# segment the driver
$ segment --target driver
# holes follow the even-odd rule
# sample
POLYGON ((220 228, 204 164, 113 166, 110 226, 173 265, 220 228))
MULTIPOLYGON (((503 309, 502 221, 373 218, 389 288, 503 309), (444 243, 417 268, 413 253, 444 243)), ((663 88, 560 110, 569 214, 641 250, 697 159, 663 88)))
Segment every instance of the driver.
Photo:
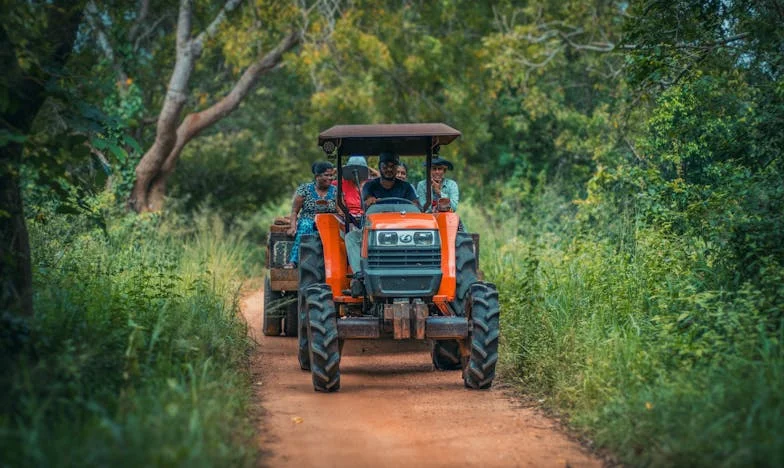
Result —
MULTIPOLYGON (((383 203, 383 198, 402 198, 410 201, 421 210, 416 193, 411 184, 400 180, 396 178, 398 166, 400 162, 397 154, 389 152, 382 152, 379 156, 379 167, 380 177, 369 181, 362 187, 362 195, 367 208, 377 203, 383 203)), ((361 245, 362 231, 355 230, 345 234, 345 241, 348 260, 356 279, 361 279, 361 252, 361 245)))
POLYGON ((400 163, 398 154, 389 152, 384 152, 379 155, 379 167, 380 177, 369 181, 364 185, 362 193, 367 207, 372 206, 377 200, 385 198, 403 198, 411 201, 421 209, 415 192, 411 184, 397 179, 397 170, 400 163))

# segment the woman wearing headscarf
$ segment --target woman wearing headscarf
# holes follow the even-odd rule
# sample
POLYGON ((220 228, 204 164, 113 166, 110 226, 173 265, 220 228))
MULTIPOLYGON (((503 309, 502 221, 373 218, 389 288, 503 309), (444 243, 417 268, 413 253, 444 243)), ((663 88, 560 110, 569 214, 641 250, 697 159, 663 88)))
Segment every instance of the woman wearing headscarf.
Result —
POLYGON ((296 190, 292 201, 291 220, 296 220, 296 224, 292 223, 287 234, 295 237, 288 264, 284 268, 295 268, 299 259, 299 248, 302 234, 311 234, 315 232, 315 214, 321 212, 336 212, 335 200, 336 196, 336 187, 332 185, 334 174, 334 167, 331 163, 324 161, 314 162, 311 168, 315 181, 300 185, 296 190))

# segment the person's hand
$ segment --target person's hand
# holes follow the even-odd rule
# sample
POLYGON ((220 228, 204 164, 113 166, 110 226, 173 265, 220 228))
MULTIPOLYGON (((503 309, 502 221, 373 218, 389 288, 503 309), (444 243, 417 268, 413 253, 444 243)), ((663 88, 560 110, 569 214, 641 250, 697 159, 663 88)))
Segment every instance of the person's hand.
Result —
POLYGON ((296 224, 292 224, 287 231, 287 235, 292 236, 292 237, 296 235, 296 224))
POLYGON ((376 197, 370 196, 365 200, 365 202, 366 206, 370 206, 374 204, 375 204, 376 200, 377 200, 376 197))
POLYGON ((435 193, 439 196, 441 195, 442 181, 443 180, 432 180, 432 188, 435 193))

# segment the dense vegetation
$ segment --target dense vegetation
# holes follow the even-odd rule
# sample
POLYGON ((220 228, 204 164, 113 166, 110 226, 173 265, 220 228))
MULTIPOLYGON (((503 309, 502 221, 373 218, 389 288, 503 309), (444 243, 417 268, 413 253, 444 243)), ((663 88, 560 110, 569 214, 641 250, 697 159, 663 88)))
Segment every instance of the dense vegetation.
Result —
MULTIPOLYGON (((240 464, 253 456, 244 421, 247 398, 244 328, 235 317, 240 278, 258 274, 258 248, 268 213, 276 211, 319 154, 315 134, 334 123, 444 121, 461 130, 465 138, 445 149, 466 200, 458 210, 468 226, 482 233, 482 270, 501 289, 504 378, 563 414, 593 442, 631 465, 784 465, 784 354, 784 131, 784 6, 777 0, 751 2, 724 0, 659 2, 583 1, 359 1, 241 2, 212 36, 193 71, 182 113, 192 116, 227 94, 244 71, 292 28, 301 31, 300 43, 281 58, 281 65, 264 75, 238 108, 188 143, 170 180, 167 205, 163 214, 135 216, 122 211, 135 180, 135 166, 160 134, 155 127, 175 58, 177 7, 157 5, 142 15, 143 2, 88 2, 67 62, 52 62, 45 33, 48 2, 4 2, 2 40, 13 46, 20 76, 36 76, 46 99, 27 127, 9 125, 8 111, 19 107, 13 73, 3 78, 0 100, 4 112, 2 179, 18 181, 24 196, 34 275, 34 319, 3 315, 2 387, 8 394, 0 407, 0 446, 15 464, 108 464, 132 453, 136 464, 240 464)), ((206 29, 220 6, 196 0, 193 29, 206 29)))

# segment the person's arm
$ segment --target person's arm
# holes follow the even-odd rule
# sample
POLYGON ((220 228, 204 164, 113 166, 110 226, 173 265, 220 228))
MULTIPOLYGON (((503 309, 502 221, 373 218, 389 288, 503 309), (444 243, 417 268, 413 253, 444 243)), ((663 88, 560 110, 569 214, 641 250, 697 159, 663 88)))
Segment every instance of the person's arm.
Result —
POLYGON ((422 210, 422 204, 419 200, 417 194, 414 190, 412 185, 409 183, 400 181, 405 185, 406 189, 407 187, 406 193, 404 198, 405 198, 411 201, 418 207, 421 212, 422 210))
POLYGON ((368 183, 364 184, 361 191, 361 195, 365 203, 366 207, 372 206, 377 201, 376 197, 372 195, 370 188, 372 187, 373 183, 372 181, 368 181, 368 183))
POLYGON ((426 201, 426 181, 423 180, 418 183, 416 189, 416 194, 420 207, 425 205, 426 201))
POLYGON ((450 206, 452 211, 456 212, 459 201, 459 189, 457 184, 454 180, 450 179, 445 179, 442 190, 442 197, 448 197, 450 200, 450 206))
POLYGON ((300 211, 304 203, 305 197, 301 194, 304 193, 303 186, 299 186, 296 190, 292 200, 292 207, 290 216, 291 222, 290 226, 287 232, 288 235, 293 236, 296 234, 297 224, 297 218, 300 211))

